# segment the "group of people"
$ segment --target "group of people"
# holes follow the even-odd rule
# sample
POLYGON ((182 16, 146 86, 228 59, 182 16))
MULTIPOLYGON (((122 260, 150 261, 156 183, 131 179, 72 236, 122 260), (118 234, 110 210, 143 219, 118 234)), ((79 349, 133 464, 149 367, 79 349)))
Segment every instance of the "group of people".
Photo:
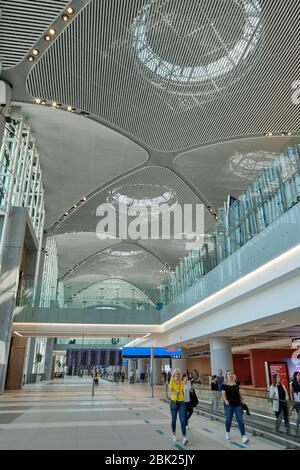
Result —
MULTIPOLYGON (((176 431, 177 414, 179 417, 183 439, 183 445, 187 444, 188 440, 186 431, 188 427, 189 419, 191 418, 196 401, 198 401, 190 379, 187 373, 181 374, 179 369, 175 369, 172 375, 169 385, 170 408, 172 420, 171 423, 173 441, 177 442, 176 431)), ((239 384, 235 376, 232 371, 227 371, 224 378, 220 369, 214 379, 214 383, 217 387, 217 391, 221 391, 226 418, 225 422, 226 432, 226 439, 230 440, 230 432, 233 415, 236 417, 241 435, 243 444, 247 443, 250 440, 246 434, 243 418, 243 410, 244 400, 240 390, 239 384)))
POLYGON ((176 427, 177 417, 179 414, 179 417, 183 439, 183 445, 187 445, 188 441, 186 431, 188 428, 189 420, 193 413, 193 408, 197 402, 197 398, 188 375, 186 372, 181 375, 180 369, 175 369, 171 377, 169 384, 169 388, 170 408, 172 420, 171 422, 173 443, 177 441, 176 432, 176 427))
POLYGON ((290 384, 290 388, 289 392, 282 382, 282 377, 278 374, 273 377, 273 381, 270 390, 270 397, 273 403, 273 410, 276 416, 275 429, 276 432, 279 432, 280 427, 283 415, 286 429, 286 432, 289 436, 290 432, 289 409, 288 403, 290 399, 291 403, 291 411, 295 410, 297 414, 296 431, 298 437, 299 437, 300 421, 300 371, 296 371, 293 375, 293 379, 290 384))

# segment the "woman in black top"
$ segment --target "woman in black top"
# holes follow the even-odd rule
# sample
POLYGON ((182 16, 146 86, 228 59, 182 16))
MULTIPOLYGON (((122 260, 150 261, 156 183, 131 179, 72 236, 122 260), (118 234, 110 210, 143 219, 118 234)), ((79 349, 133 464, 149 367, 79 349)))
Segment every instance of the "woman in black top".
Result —
POLYGON ((243 415, 242 404, 243 400, 240 391, 239 387, 234 380, 234 375, 232 371, 227 371, 223 385, 222 390, 222 397, 224 401, 224 407, 226 418, 225 424, 226 428, 226 439, 229 440, 230 438, 230 431, 233 415, 234 413, 237 420, 243 443, 247 443, 249 439, 246 435, 245 428, 243 420, 243 415))

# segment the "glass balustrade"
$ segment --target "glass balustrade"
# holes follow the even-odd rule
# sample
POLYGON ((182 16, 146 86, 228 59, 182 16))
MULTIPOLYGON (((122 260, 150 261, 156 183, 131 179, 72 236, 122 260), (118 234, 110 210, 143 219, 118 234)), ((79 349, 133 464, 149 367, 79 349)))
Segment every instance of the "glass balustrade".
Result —
MULTIPOLYGON (((267 431, 276 433, 281 436, 286 434, 286 429, 283 417, 280 425, 279 432, 275 430, 276 418, 273 409, 273 401, 264 396, 255 395, 253 390, 240 388, 245 402, 251 415, 247 415, 244 411, 244 420, 247 431, 247 426, 248 426, 267 431)), ((199 402, 196 408, 199 412, 203 411, 225 421, 224 403, 221 396, 221 392, 213 391, 208 388, 198 385, 194 385, 199 402)), ((299 427, 297 427, 297 412, 293 409, 291 401, 288 404, 290 432, 292 438, 300 442, 300 438, 299 427)), ((166 386, 166 396, 169 401, 168 393, 168 389, 166 386)), ((236 421, 233 418, 233 423, 236 421)))
MULTIPOLYGON (((237 199, 232 198, 230 206, 219 210, 216 222, 203 237, 203 242, 200 247, 189 252, 161 284, 160 289, 160 298, 155 305, 150 299, 109 297, 104 291, 98 296, 89 296, 82 294, 73 295, 59 283, 52 280, 34 287, 30 280, 23 281, 17 301, 19 306, 26 306, 46 308, 50 307, 84 309, 122 309, 134 311, 143 310, 160 310, 170 304, 182 302, 182 307, 190 306, 232 282, 275 257, 281 253, 300 243, 300 221, 298 213, 282 224, 290 225, 291 234, 285 235, 286 230, 282 226, 280 235, 274 235, 272 225, 272 244, 282 245, 273 247, 261 258, 254 254, 250 255, 259 259, 245 261, 245 256, 220 272, 214 282, 206 276, 249 242, 258 240, 258 236, 271 225, 292 213, 291 209, 297 207, 300 200, 300 147, 299 138, 294 138, 289 145, 285 147, 271 166, 263 170, 260 174, 237 199)), ((162 315, 175 315, 176 309, 169 313, 166 308, 162 315)), ((81 292, 80 286, 76 286, 76 292, 81 292)))
MULTIPOLYGON (((292 143, 284 148, 271 167, 264 169, 257 179, 251 183, 247 189, 225 209, 219 209, 218 214, 218 219, 210 229, 203 237, 203 243, 201 248, 190 251, 175 268, 173 272, 161 285, 161 304, 165 306, 173 302, 179 296, 217 266, 277 220, 300 201, 300 142, 295 138, 292 143)), ((201 293, 197 292, 197 298, 201 297, 201 293)))
POLYGON ((21 286, 19 290, 17 301, 17 307, 53 308, 73 309, 114 310, 142 311, 149 310, 156 310, 156 306, 152 301, 147 302, 145 299, 122 297, 114 297, 106 296, 104 291, 100 295, 90 296, 79 295, 73 296, 66 295, 62 288, 55 286, 50 287, 45 290, 44 285, 34 284, 32 280, 21 281, 21 286))

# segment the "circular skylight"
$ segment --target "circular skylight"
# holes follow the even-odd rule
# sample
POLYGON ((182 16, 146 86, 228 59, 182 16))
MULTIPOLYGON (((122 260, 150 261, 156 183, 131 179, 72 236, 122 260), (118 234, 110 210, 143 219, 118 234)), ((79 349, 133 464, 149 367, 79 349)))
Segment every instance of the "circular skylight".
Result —
POLYGON ((261 29, 261 9, 258 0, 229 0, 223 1, 201 0, 193 0, 188 12, 184 12, 172 2, 168 1, 152 0, 143 8, 133 22, 133 44, 140 62, 156 77, 171 84, 184 85, 199 85, 209 81, 215 92, 218 85, 215 81, 235 70, 248 56, 254 49, 260 37, 261 29), (168 47, 164 46, 168 40, 168 47), (177 53, 182 50, 182 54, 177 53))
MULTIPOLYGON (((135 184, 128 184, 124 186, 115 187, 109 191, 107 198, 107 202, 114 205, 118 205, 120 209, 125 208, 130 208, 141 209, 146 207, 149 208, 166 204, 170 207, 178 203, 177 193, 172 189, 162 185, 153 183, 137 183, 135 184)), ((153 212, 151 216, 155 215, 153 212)))

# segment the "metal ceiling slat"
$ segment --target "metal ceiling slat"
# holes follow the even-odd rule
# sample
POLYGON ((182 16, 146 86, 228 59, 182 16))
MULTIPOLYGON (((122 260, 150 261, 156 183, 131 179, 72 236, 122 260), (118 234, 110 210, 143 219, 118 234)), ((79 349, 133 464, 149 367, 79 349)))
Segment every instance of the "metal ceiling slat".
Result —
POLYGON ((0 19, 0 56, 2 61, 3 69, 14 67, 21 62, 43 33, 63 11, 70 0, 48 0, 31 2, 31 0, 11 0, 13 1, 2 0, 0 3, 0 9, 2 12, 0 19))
MULTIPOLYGON (((299 129, 300 111, 291 101, 291 83, 300 76, 299 44, 300 32, 296 14, 299 10, 299 2, 292 0, 288 10, 283 3, 270 0, 260 0, 261 10, 261 26, 260 39, 246 60, 229 73, 215 79, 219 93, 211 82, 174 84, 152 73, 141 62, 134 47, 133 33, 130 29, 135 18, 142 14, 145 1, 90 2, 32 68, 27 83, 28 90, 33 96, 37 93, 47 99, 58 99, 67 105, 70 102, 79 109, 84 109, 134 136, 153 149, 161 151, 180 151, 194 146, 239 136, 262 134, 267 131, 279 132, 290 129, 299 129), (37 88, 40 76, 46 74, 42 88, 37 88), (206 87, 212 87, 209 97, 203 94, 206 87), (86 45, 85 53, 82 42, 86 45), (156 85, 161 82, 161 89, 156 85)), ((175 48, 172 53, 175 61, 188 64, 192 57, 201 65, 203 46, 208 53, 214 49, 212 32, 207 37, 207 43, 198 45, 201 35, 186 40, 190 28, 194 29, 185 18, 195 17, 195 23, 201 19, 201 2, 190 2, 154 0, 151 4, 149 31, 156 34, 155 47, 159 49, 159 44, 172 52, 172 36, 169 29, 164 27, 163 15, 173 12, 182 19, 182 24, 178 23, 178 28, 183 37, 182 48, 175 48)), ((206 15, 221 25, 223 9, 227 8, 225 18, 232 17, 232 22, 222 29, 222 41, 231 47, 233 37, 241 28, 240 19, 236 24, 234 15, 239 16, 244 0, 226 2, 206 2, 207 8, 206 15)), ((255 0, 247 0, 254 5, 255 0)))

